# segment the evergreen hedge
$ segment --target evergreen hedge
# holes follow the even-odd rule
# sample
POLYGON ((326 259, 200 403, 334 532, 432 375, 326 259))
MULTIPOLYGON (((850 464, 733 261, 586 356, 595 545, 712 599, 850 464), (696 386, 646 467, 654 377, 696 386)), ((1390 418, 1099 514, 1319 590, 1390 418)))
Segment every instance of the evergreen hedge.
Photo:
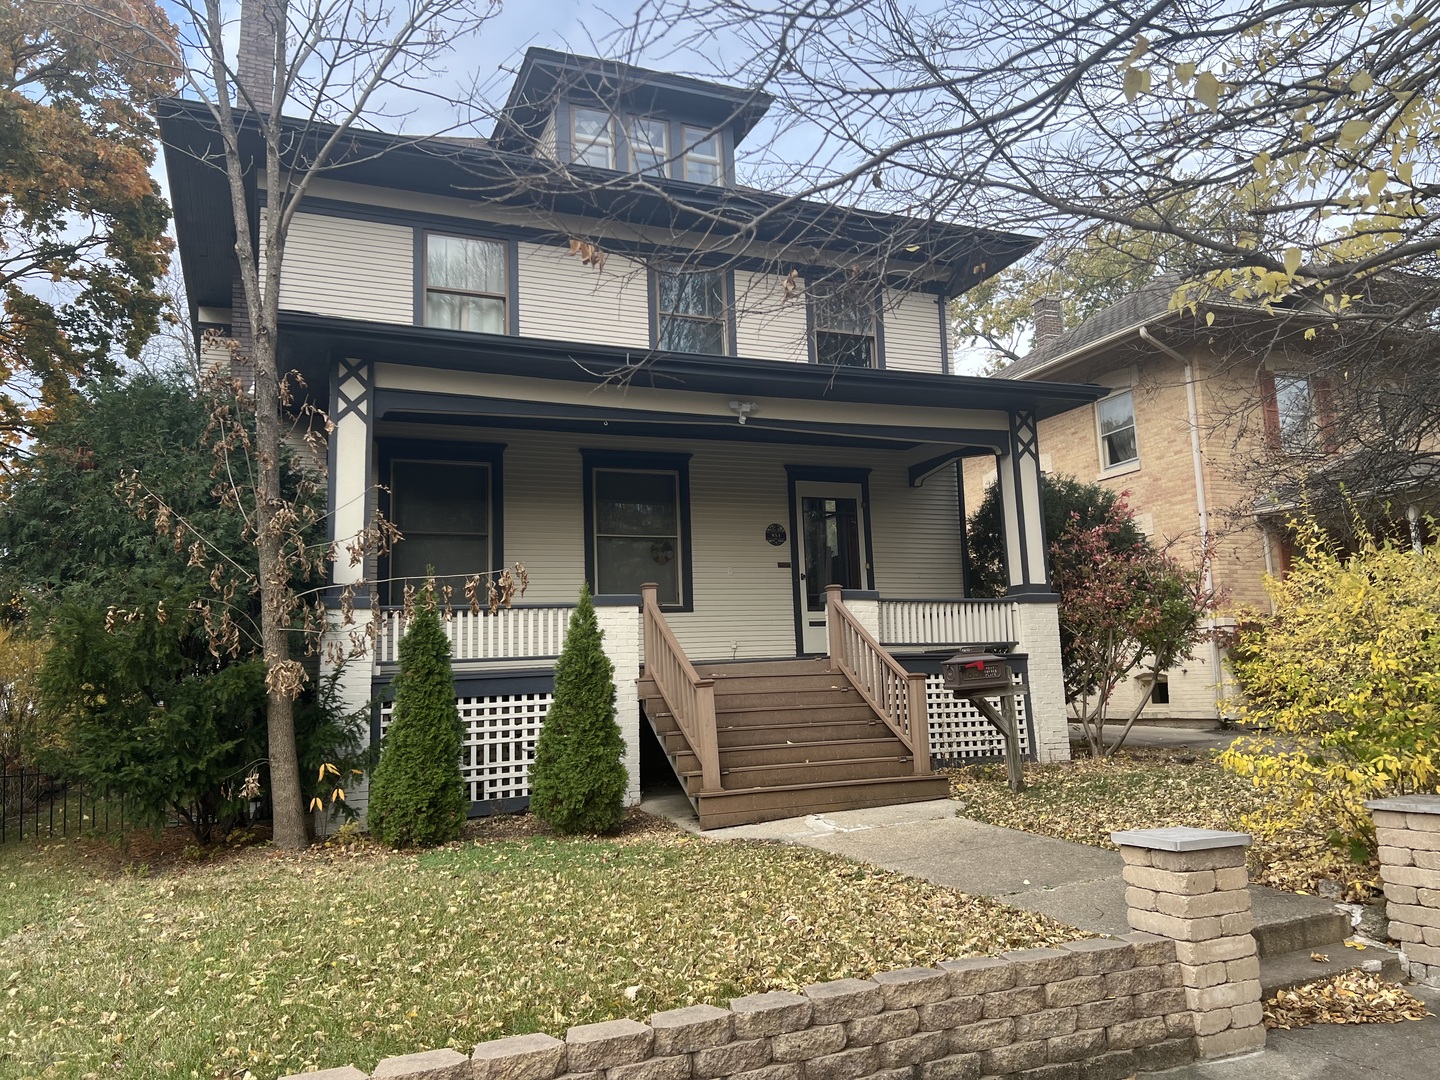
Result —
POLYGON ((554 699, 542 727, 530 773, 530 809, 542 820, 561 833, 602 833, 614 830, 621 822, 628 774, 622 761, 625 747, 616 719, 614 669, 602 646, 603 635, 598 626, 587 584, 581 590, 578 605, 571 618, 566 642, 556 666, 554 699))
POLYGON ((462 729, 456 702, 448 643, 441 625, 432 584, 417 605, 399 648, 399 671, 394 682, 395 696, 392 717, 372 780, 368 813, 368 827, 379 840, 393 847, 438 845, 459 838, 469 810, 459 765, 462 729))

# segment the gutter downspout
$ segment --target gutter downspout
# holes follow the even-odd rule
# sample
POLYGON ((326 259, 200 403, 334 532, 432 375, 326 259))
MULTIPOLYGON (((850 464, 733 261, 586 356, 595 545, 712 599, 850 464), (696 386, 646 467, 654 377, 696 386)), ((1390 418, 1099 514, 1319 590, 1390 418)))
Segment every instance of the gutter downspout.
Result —
MULTIPOLYGON (((1138 327, 1139 337, 1183 365, 1192 453, 1192 462, 1196 492, 1196 506, 1204 561, 1203 570, 1203 582, 1208 597, 1214 597, 1213 557, 1207 497, 1205 491, 1203 455, 1200 441, 1198 403, 1192 362, 1172 348, 1151 335, 1146 327, 1138 327)), ((1223 694, 1225 683, 1218 642, 1215 634, 1216 622, 1212 608, 1206 622, 1209 632, 1211 665, 1217 679, 1217 690, 1223 694)), ((1218 718, 1224 721, 1217 698, 1216 709, 1218 718)))

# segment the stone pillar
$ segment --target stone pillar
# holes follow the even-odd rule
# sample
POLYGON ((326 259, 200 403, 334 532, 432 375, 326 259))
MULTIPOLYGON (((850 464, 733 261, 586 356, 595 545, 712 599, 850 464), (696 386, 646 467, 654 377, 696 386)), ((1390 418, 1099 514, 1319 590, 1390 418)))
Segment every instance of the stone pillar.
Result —
POLYGON ((625 806, 637 805, 640 800, 640 727, 637 685, 643 656, 639 595, 598 595, 593 598, 598 625, 603 635, 603 648, 614 666, 614 676, 616 687, 616 719, 626 746, 624 762, 628 775, 625 806))
POLYGON ((1028 656, 1027 684, 1030 689, 1031 726, 1038 762, 1045 763, 1069 760, 1068 717, 1060 652, 1058 612, 1058 597, 1025 596, 1018 599, 1014 606, 1018 650, 1028 656))
POLYGON ((1440 987, 1440 795, 1386 798, 1365 803, 1373 814, 1379 846, 1380 872, 1386 897, 1390 937, 1401 943, 1400 963, 1410 977, 1429 986, 1440 987))
POLYGON ((1200 1059, 1224 1057, 1263 1049, 1265 1044, 1258 962, 1245 858, 1251 837, 1246 834, 1184 828, 1112 832, 1123 857, 1129 923, 1134 929, 1174 940, 1187 1003, 1194 1017, 1195 1054, 1200 1059))

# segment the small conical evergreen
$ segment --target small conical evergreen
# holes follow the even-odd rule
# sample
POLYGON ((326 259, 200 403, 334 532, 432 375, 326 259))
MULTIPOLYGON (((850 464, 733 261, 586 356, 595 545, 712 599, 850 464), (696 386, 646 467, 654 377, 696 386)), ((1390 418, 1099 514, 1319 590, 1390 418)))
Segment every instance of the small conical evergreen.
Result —
POLYGON ((530 809, 552 828, 564 833, 604 833, 620 825, 628 774, 622 761, 625 747, 616 719, 614 667, 602 648, 602 638, 587 585, 582 587, 577 608, 572 615, 565 644, 556 665, 554 698, 543 724, 530 771, 530 809))
POLYGON ((469 810, 460 771, 461 723, 456 703, 448 640, 443 632, 431 584, 417 606, 399 647, 399 671, 394 681, 395 695, 393 714, 372 779, 367 821, 372 834, 394 847, 438 845, 459 838, 469 810))

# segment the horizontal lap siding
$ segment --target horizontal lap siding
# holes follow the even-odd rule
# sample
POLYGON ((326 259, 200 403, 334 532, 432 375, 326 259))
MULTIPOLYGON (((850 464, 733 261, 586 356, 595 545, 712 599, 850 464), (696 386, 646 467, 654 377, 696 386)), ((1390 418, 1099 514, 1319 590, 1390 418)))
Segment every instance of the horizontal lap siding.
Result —
POLYGON ((878 457, 870 480, 872 529, 875 549, 876 584, 883 597, 954 599, 963 598, 962 564, 959 537, 959 508, 954 469, 946 468, 926 479, 922 487, 908 488, 908 470, 902 465, 881 464, 878 457))
POLYGON ((648 287, 643 264, 617 256, 609 256, 601 270, 584 264, 578 256, 571 254, 567 245, 518 244, 518 268, 519 329, 522 336, 574 341, 589 344, 649 348, 649 312, 648 287))
POLYGON ((737 355, 748 358, 808 362, 807 324, 803 286, 787 301, 784 296, 784 278, 771 274, 735 271, 735 290, 737 355))
POLYGON ((284 310, 312 312, 323 315, 412 325, 414 321, 414 229, 317 214, 297 214, 292 223, 285 252, 279 305, 284 310))
POLYGON ((923 293, 899 293, 888 289, 883 316, 885 365, 887 369, 934 373, 943 373, 939 314, 935 296, 923 293))

